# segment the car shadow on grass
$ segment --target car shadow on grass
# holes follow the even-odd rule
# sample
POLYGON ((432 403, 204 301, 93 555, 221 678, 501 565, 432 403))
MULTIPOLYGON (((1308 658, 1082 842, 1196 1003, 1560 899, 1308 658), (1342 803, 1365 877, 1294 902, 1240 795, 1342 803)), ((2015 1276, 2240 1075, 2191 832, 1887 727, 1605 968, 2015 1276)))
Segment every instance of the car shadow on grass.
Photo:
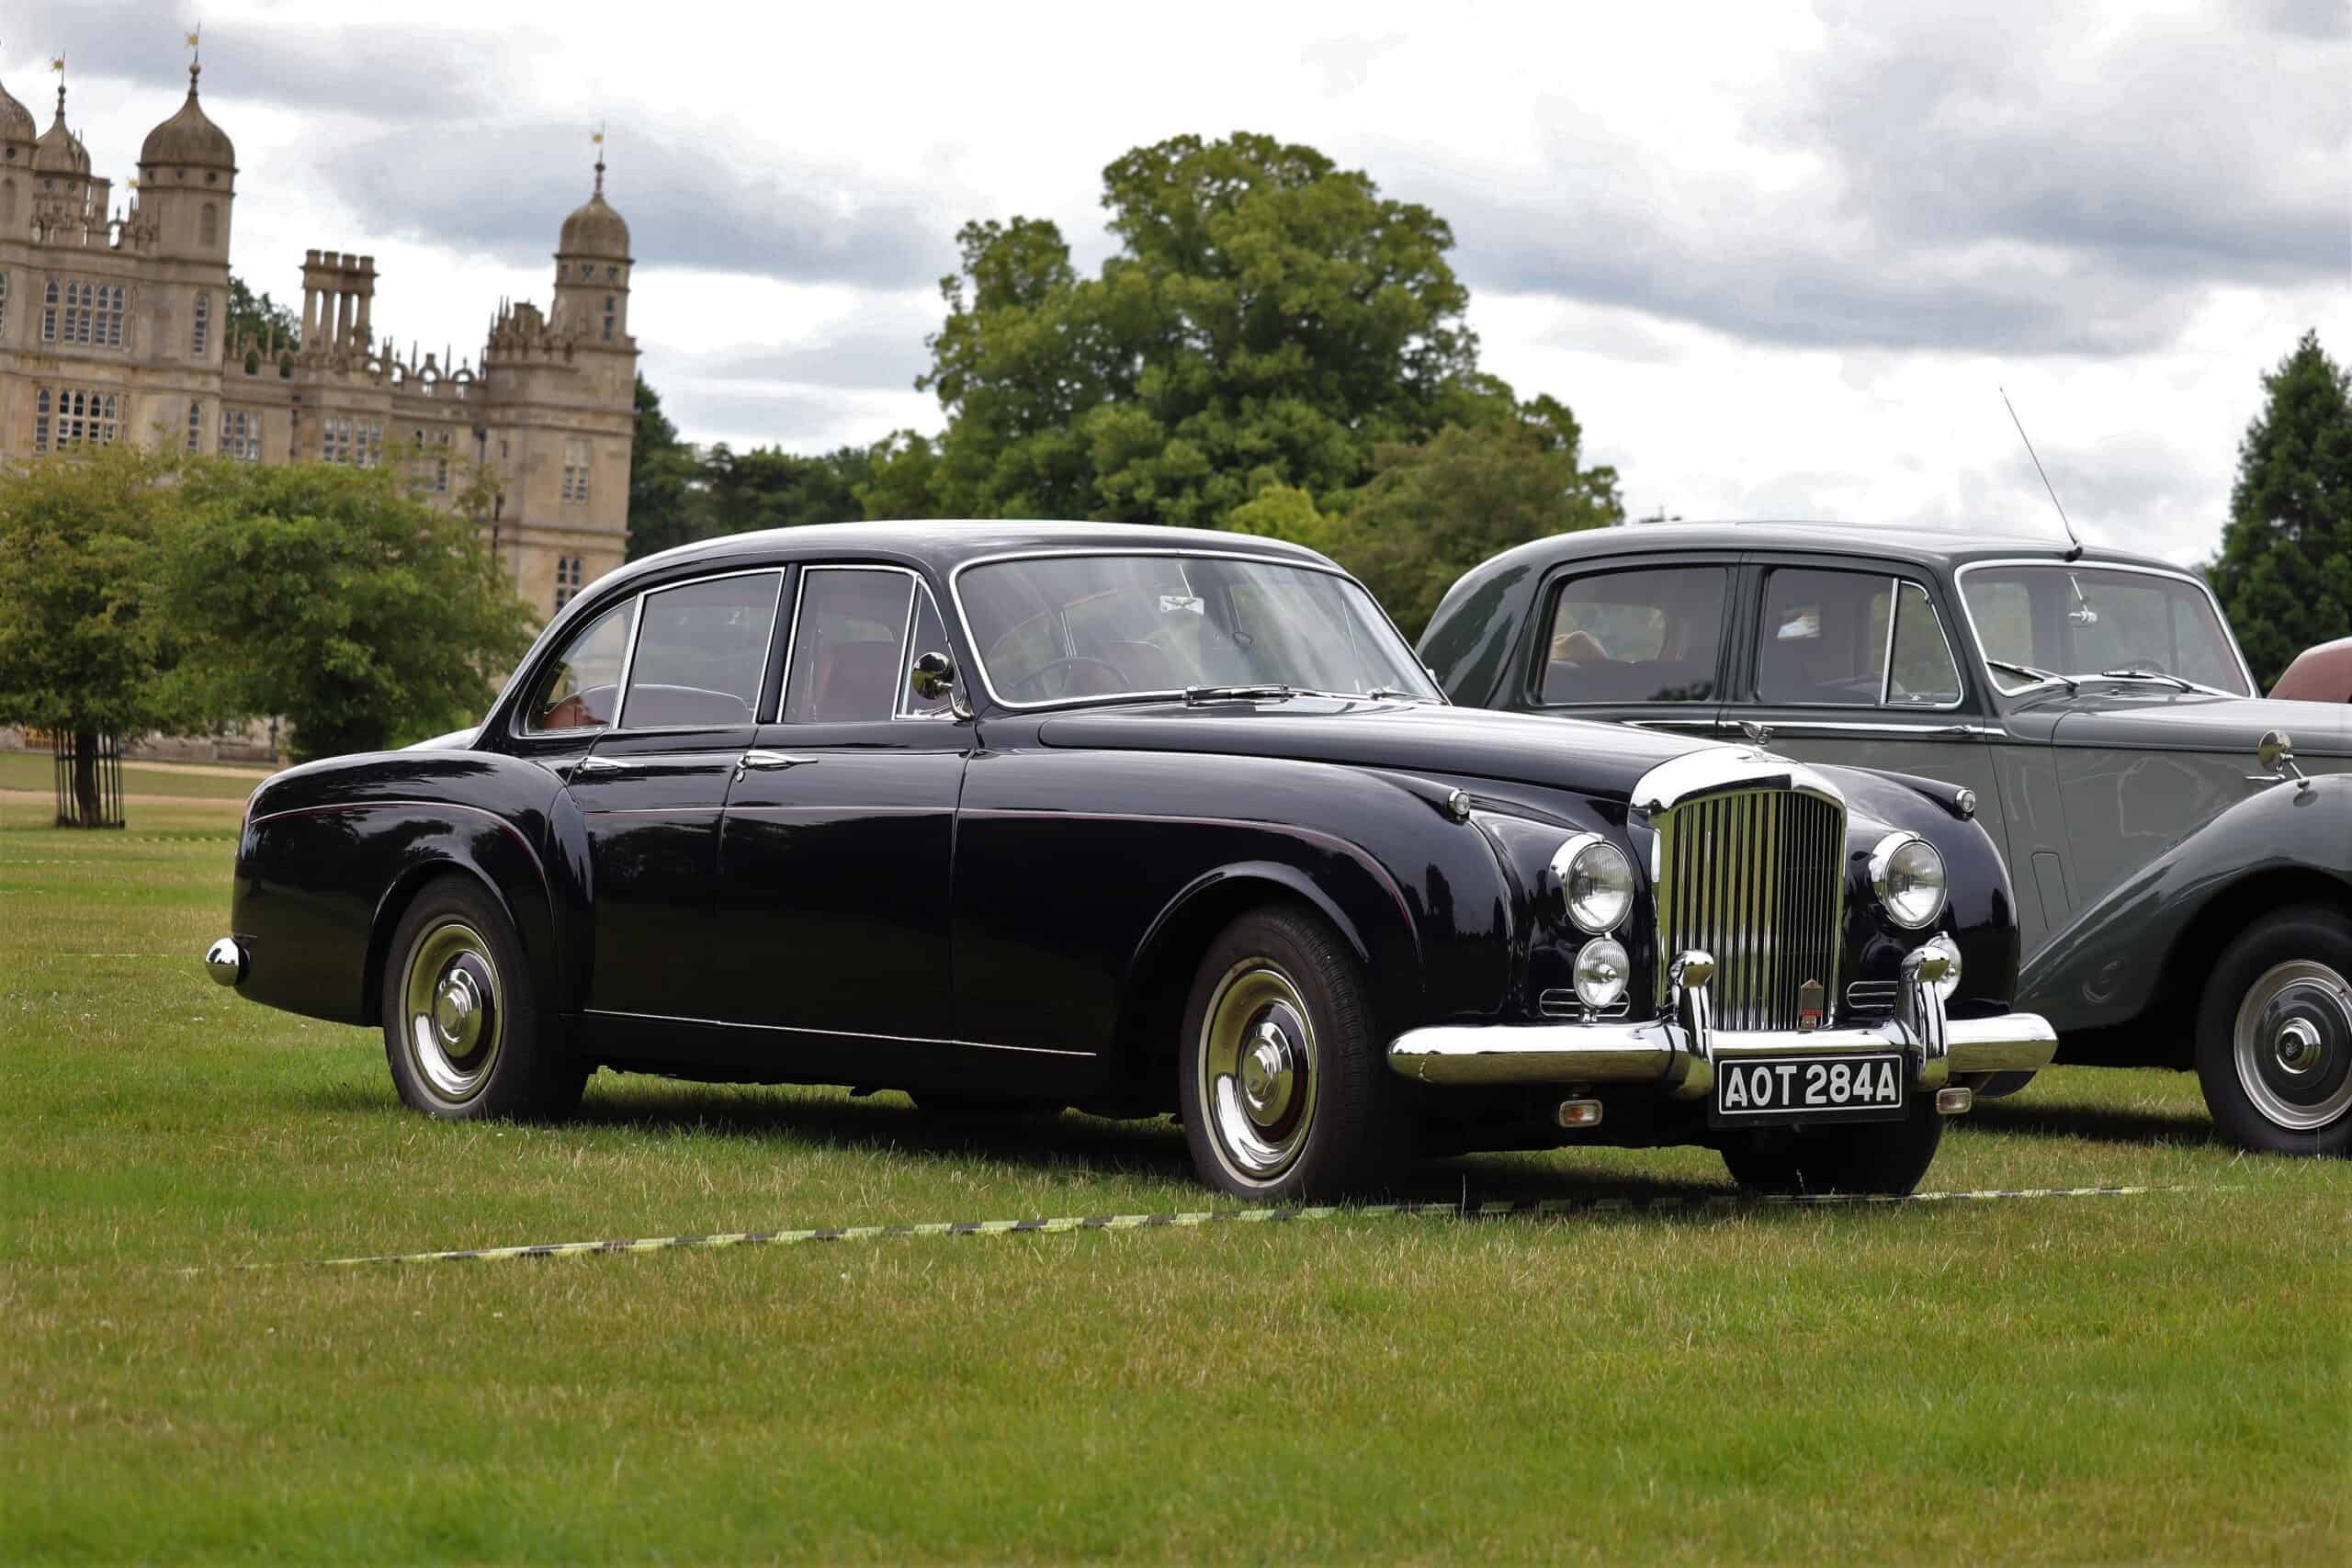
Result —
POLYGON ((1977 1101, 1967 1120, 1979 1130, 2008 1134, 2072 1137, 2094 1142, 2190 1147, 2222 1146, 2223 1143, 2210 1118, 2199 1113, 2131 1110, 2059 1103, 2037 1103, 2029 1098, 1977 1101))
MULTIPOLYGON (((1186 1209, 1228 1208, 1241 1202, 1198 1183, 1182 1128, 1170 1118, 1115 1122, 1068 1111, 1057 1116, 972 1113, 949 1116, 921 1111, 893 1091, 853 1099, 837 1091, 711 1085, 599 1075, 578 1112, 561 1125, 666 1137, 742 1139, 775 1147, 973 1158, 1067 1175, 1078 1173, 1174 1185, 1187 1190, 1186 1209)), ((1727 1197, 1733 1190, 1727 1178, 1713 1181, 1646 1177, 1584 1167, 1543 1152, 1432 1156, 1417 1161, 1393 1197, 1399 1201, 1459 1204, 1625 1201, 1630 1207, 1727 1197)), ((381 1112, 391 1104, 390 1094, 353 1083, 313 1088, 303 1098, 316 1109, 340 1112, 381 1112)))

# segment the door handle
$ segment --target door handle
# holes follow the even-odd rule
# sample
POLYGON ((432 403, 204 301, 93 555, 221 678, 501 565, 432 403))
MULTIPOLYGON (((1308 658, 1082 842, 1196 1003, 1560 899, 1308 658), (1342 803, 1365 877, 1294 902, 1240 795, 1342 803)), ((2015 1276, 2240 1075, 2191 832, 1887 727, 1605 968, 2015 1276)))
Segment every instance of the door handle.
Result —
POLYGON ((633 764, 627 761, 591 755, 583 758, 573 766, 572 776, 612 774, 629 771, 633 764))
POLYGON ((760 749, 754 749, 745 752, 739 760, 735 770, 739 778, 748 770, 779 771, 797 766, 813 764, 820 761, 819 757, 790 754, 760 749))

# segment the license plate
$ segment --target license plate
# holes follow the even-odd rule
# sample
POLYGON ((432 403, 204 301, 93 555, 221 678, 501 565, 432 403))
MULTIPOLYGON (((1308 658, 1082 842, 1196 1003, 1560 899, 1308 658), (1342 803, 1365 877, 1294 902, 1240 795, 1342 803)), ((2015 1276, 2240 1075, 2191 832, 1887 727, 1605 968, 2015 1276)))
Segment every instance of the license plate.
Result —
POLYGON ((1828 1056, 1797 1055, 1770 1057, 1746 1057, 1718 1063, 1712 1120, 1720 1122, 1866 1121, 1901 1118, 1907 1109, 1905 1062, 1900 1052, 1828 1056))

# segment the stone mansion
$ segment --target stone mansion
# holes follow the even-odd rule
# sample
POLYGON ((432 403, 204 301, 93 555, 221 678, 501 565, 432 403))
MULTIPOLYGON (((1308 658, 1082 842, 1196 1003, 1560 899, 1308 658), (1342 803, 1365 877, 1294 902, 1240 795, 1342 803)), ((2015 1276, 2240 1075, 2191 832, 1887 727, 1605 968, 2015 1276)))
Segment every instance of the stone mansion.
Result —
POLYGON ((422 488, 453 504, 470 470, 487 469, 500 487, 486 528, 519 593, 543 619, 626 556, 637 349, 629 331, 629 228, 604 197, 601 156, 593 196, 560 225, 551 305, 501 304, 476 366, 399 356, 373 322, 374 258, 318 249, 305 253, 300 344, 231 334, 227 313, 237 166, 231 140, 202 110, 193 64, 186 101, 144 138, 133 187, 120 206, 66 117, 64 86, 48 130, 0 85, 0 459, 31 458, 88 442, 181 442, 187 451, 253 462, 410 463, 422 488))

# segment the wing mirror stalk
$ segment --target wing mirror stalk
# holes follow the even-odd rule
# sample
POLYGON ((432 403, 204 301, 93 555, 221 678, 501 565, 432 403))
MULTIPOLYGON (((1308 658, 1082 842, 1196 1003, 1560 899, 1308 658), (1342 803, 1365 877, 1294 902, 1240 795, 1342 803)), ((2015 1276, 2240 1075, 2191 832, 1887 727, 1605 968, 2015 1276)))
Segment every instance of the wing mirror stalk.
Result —
POLYGON ((926 701, 946 700, 951 716, 960 721, 972 719, 975 714, 956 686, 956 669, 953 656, 942 651, 927 651, 918 656, 911 666, 910 685, 915 695, 926 701))
POLYGON ((2296 761, 2290 736, 2286 731, 2274 729, 2265 733, 2257 745, 2256 755, 2258 763, 2278 781, 2294 782, 2298 795, 2312 788, 2312 782, 2296 761))

